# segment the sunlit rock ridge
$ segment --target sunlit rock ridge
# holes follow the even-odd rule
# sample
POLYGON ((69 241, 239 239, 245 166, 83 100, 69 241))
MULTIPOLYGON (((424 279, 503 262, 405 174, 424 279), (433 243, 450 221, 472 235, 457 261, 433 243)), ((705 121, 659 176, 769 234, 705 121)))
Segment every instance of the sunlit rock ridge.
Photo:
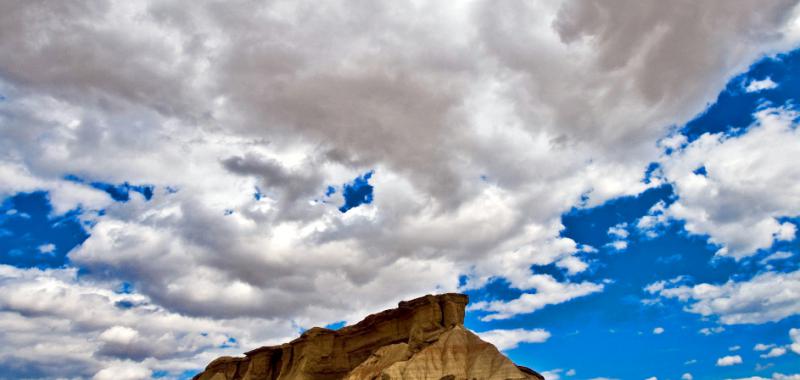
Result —
POLYGON ((443 380, 481 379, 490 380, 544 379, 540 374, 527 368, 515 365, 494 346, 484 341, 463 326, 465 308, 470 299, 464 294, 449 293, 440 295, 429 295, 409 301, 400 302, 397 308, 371 315, 354 325, 335 330, 317 327, 308 330, 295 340, 281 345, 263 347, 247 352, 244 357, 221 357, 211 362, 203 372, 195 376, 194 380, 282 380, 286 379, 355 380, 415 380, 420 379, 443 380))

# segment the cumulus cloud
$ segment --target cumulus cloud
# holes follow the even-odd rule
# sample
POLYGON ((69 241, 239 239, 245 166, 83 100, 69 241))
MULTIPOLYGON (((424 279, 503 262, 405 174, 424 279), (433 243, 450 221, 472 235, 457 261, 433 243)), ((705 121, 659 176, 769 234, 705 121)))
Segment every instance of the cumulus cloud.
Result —
POLYGON ((524 293, 517 298, 509 301, 482 301, 471 304, 467 309, 491 312, 480 319, 486 321, 507 319, 519 314, 531 313, 548 305, 566 302, 574 298, 585 296, 602 290, 604 285, 589 282, 575 283, 560 283, 551 276, 538 274, 532 276, 528 279, 526 289, 535 289, 536 293, 524 293))
POLYGON ((609 237, 613 240, 606 245, 617 251, 622 251, 626 249, 628 245, 627 239, 630 234, 627 229, 627 223, 623 223, 612 226, 608 229, 607 233, 609 237))
POLYGON ((779 320, 800 313, 800 300, 796 295, 800 290, 800 271, 786 273, 772 272, 766 272, 759 274, 748 280, 738 281, 730 280, 723 284, 717 285, 705 283, 694 285, 665 286, 660 282, 652 284, 645 288, 648 292, 653 293, 665 298, 674 298, 687 303, 686 311, 706 316, 717 316, 722 324, 733 324, 762 323, 779 320))
POLYGON ((204 366, 214 356, 233 351, 222 348, 232 338, 247 346, 277 342, 290 337, 291 323, 287 321, 273 321, 244 319, 222 320, 188 317, 165 309, 155 304, 147 297, 137 293, 121 294, 110 291, 102 284, 86 283, 78 279, 75 269, 19 269, 3 265, 0 268, 0 319, 4 327, 3 338, 6 343, 0 351, 0 367, 6 373, 19 373, 21 377, 46 378, 60 377, 67 373, 81 377, 108 378, 116 373, 134 378, 149 378, 154 369, 175 373, 204 366))
POLYGON ((756 92, 775 88, 778 86, 771 78, 767 77, 767 78, 760 80, 753 80, 749 82, 745 88, 746 92, 756 92))
POLYGON ((649 209, 646 215, 638 219, 636 226, 639 231, 643 233, 647 237, 652 239, 659 235, 658 230, 669 224, 670 219, 666 213, 666 203, 663 201, 659 201, 649 209))
POLYGON ((652 294, 660 292, 669 286, 673 285, 678 284, 685 280, 685 276, 677 276, 668 280, 660 280, 647 285, 644 289, 647 292, 652 294))
POLYGON ((124 362, 102 369, 91 378, 94 380, 145 380, 151 378, 151 371, 137 363, 128 362, 124 362))
POLYGON ((693 377, 691 373, 685 373, 681 375, 681 380, 693 380, 693 377))
POLYGON ((790 343, 786 345, 782 345, 758 343, 753 347, 753 351, 764 352, 758 356, 762 358, 773 358, 782 356, 790 350, 798 354, 800 354, 800 336, 800 330, 793 328, 789 330, 789 335, 790 343))
POLYGON ((781 347, 775 347, 771 349, 766 353, 759 356, 762 358, 772 358, 779 357, 785 354, 787 351, 785 348, 781 347))
POLYGON ((543 371, 542 370, 541 375, 547 379, 558 380, 562 379, 561 378, 561 373, 564 372, 563 369, 551 369, 553 370, 543 371))
MULTIPOLYGON (((59 270, 9 275, 8 290, 52 282, 76 302, 75 307, 56 302, 53 310, 9 296, 12 310, 43 310, 47 323, 84 316, 86 301, 115 297, 106 292, 121 281, 132 283, 141 300, 170 318, 187 318, 220 336, 229 328, 240 336, 255 325, 288 337, 295 327, 354 319, 422 293, 459 289, 459 276, 468 278, 464 289, 480 287, 499 277, 527 293, 513 301, 476 303, 475 309, 488 311, 487 319, 501 319, 601 291, 603 284, 557 280, 530 272, 530 266, 555 264, 573 275, 589 270, 575 241, 561 237, 561 215, 572 208, 598 205, 616 196, 637 194, 659 182, 642 183, 642 172, 661 150, 654 142, 704 108, 730 76, 758 57, 786 49, 797 42, 792 1, 686 2, 675 8, 652 0, 629 5, 576 1, 537 3, 374 3, 357 8, 346 2, 205 3, 187 7, 180 1, 50 3, 46 2, 5 2, 0 5, 0 48, 15 53, 0 55, 0 197, 23 191, 46 190, 57 213, 80 208, 91 236, 68 256, 72 265, 87 269, 80 281, 62 278, 59 270), (341 193, 324 196, 326 186, 343 184, 373 169, 374 202, 340 213, 341 193), (91 181, 145 183, 157 186, 150 201, 137 196, 118 204, 101 191, 63 178, 69 173, 91 181)), ((60 365, 76 376, 93 377, 113 356, 173 361, 162 352, 142 352, 140 339, 160 339, 165 333, 148 329, 139 311, 105 307, 110 316, 90 329, 91 342, 69 340, 74 352, 98 352, 98 357, 49 356, 82 363, 79 369, 60 365)), ((754 243, 725 240, 736 234, 716 234, 718 218, 695 229, 730 247, 733 256, 772 240, 793 236, 790 226, 759 225, 754 243)), ((186 343, 184 363, 200 363, 211 344, 186 343)), ((114 367, 134 378, 143 372, 120 357, 114 367)), ((750 217, 767 220, 785 212, 768 208, 750 217)), ((22 345, 31 348, 55 338, 38 335, 22 345)), ((242 346, 260 344, 267 336, 240 339, 242 346)))
POLYGON ((729 356, 725 356, 720 358, 716 361, 716 365, 722 367, 727 366, 731 366, 735 365, 742 364, 743 361, 740 355, 730 355, 729 356))
POLYGON ((623 223, 610 227, 608 231, 608 235, 614 238, 620 239, 624 239, 628 237, 629 233, 626 229, 627 225, 626 223, 623 223))
MULTIPOLYGON (((662 162, 664 174, 672 184, 678 199, 664 211, 665 217, 684 221, 686 230, 691 234, 708 235, 708 242, 720 246, 716 255, 738 259, 754 255, 758 250, 770 248, 775 242, 794 240, 797 227, 792 223, 780 219, 800 215, 800 199, 796 196, 800 191, 800 168, 787 162, 784 158, 800 155, 800 145, 795 143, 799 137, 795 122, 797 116, 794 112, 783 109, 765 109, 756 113, 757 121, 741 136, 729 137, 722 133, 705 134, 662 162), (705 168, 704 173, 696 173, 699 167, 705 168), (767 146, 771 149, 758 149, 767 146)), ((639 221, 641 227, 651 226, 658 220, 657 215, 639 221)))
POLYGON ((517 348, 520 343, 541 343, 547 341, 551 335, 548 331, 541 329, 525 329, 520 328, 516 329, 500 329, 490 330, 478 333, 481 338, 495 345, 501 351, 517 348))
POLYGON ((713 327, 706 327, 702 328, 698 331, 699 333, 707 336, 720 333, 725 331, 725 328, 721 326, 717 326, 713 327))
POLYGON ((791 328, 789 333, 791 341, 790 348, 793 352, 799 355, 800 355, 800 329, 795 328, 791 328))
POLYGON ((653 329, 652 333, 655 335, 659 335, 664 333, 665 329, 661 327, 657 327, 653 329))
POLYGON ((572 275, 582 272, 589 268, 589 264, 588 264, 579 258, 575 256, 566 256, 556 262, 556 266, 563 268, 567 270, 567 274, 572 275))
POLYGON ((53 253, 56 247, 54 244, 50 243, 42 245, 41 244, 38 248, 39 252, 43 254, 48 254, 53 253))
POLYGON ((754 350, 757 351, 765 351, 775 346, 775 344, 765 344, 759 343, 754 346, 754 350))
POLYGON ((779 251, 772 253, 759 261, 760 264, 765 265, 769 263, 769 262, 783 260, 793 257, 795 255, 791 252, 785 251, 779 251))

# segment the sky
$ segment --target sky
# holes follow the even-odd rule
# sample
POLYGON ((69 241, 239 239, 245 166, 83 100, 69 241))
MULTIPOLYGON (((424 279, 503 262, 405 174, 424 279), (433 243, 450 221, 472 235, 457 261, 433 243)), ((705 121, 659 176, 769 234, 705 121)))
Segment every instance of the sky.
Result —
POLYGON ((340 327, 408 299, 431 293, 462 292, 471 296, 465 324, 517 362, 555 379, 800 379, 800 104, 800 8, 796 1, 641 1, 453 2, 167 1, 87 2, 0 1, 0 203, 0 379, 189 379, 215 358, 290 340, 312 326, 340 327))

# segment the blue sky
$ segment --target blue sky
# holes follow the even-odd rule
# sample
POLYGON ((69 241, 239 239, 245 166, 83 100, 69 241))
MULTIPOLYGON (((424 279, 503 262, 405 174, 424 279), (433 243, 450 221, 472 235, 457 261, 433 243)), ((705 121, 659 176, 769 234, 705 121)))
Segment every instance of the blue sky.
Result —
POLYGON ((800 376, 800 165, 800 49, 799 9, 795 2, 708 2, 678 6, 653 0, 629 6, 568 0, 543 4, 377 4, 367 15, 343 4, 251 4, 222 11, 209 4, 188 9, 181 4, 85 5, 12 4, 1 6, 0 47, 15 53, 0 56, 0 326, 0 378, 188 379, 214 358, 286 341, 312 326, 340 327, 407 299, 429 293, 459 291, 472 298, 465 325, 502 349, 515 362, 545 373, 548 379, 794 379, 800 376))
MULTIPOLYGON (((765 352, 752 349, 759 343, 774 342, 779 345, 790 343, 788 330, 800 324, 800 317, 795 314, 777 321, 758 324, 722 325, 716 318, 706 318, 686 312, 682 302, 669 301, 650 306, 642 301, 652 298, 644 287, 659 280, 685 276, 693 282, 719 284, 731 279, 746 281, 767 270, 758 260, 780 251, 793 253, 791 258, 775 262, 770 270, 786 273, 796 271, 800 263, 797 259, 798 242, 796 238, 760 251, 753 259, 738 262, 714 256, 718 247, 708 243, 707 236, 688 234, 680 222, 672 222, 659 231, 657 237, 648 237, 636 230, 636 221, 658 202, 672 203, 677 197, 668 183, 637 195, 613 199, 597 207, 573 209, 561 217, 565 228, 560 235, 599 249, 589 257, 596 261, 585 279, 614 279, 601 293, 498 323, 482 323, 479 313, 469 313, 467 325, 476 330, 530 326, 546 327, 554 336, 545 344, 525 345, 509 351, 511 358, 534 368, 574 369, 577 374, 591 374, 623 379, 653 377, 678 379, 683 373, 690 373, 697 379, 746 377, 754 373, 797 373, 800 369, 800 359, 790 354, 774 358, 761 358, 765 352), (621 251, 607 245, 616 239, 608 234, 609 229, 620 224, 631 226, 626 248, 621 251), (715 360, 727 355, 740 355, 747 365, 718 367, 715 360), (707 335, 701 329, 723 327, 724 331, 707 335), (655 334, 655 328, 663 328, 663 333, 655 334)), ((760 108, 783 105, 793 110, 800 95, 800 85, 796 82, 800 73, 800 49, 756 62, 746 72, 733 77, 715 101, 703 112, 678 130, 691 141, 706 133, 723 133, 730 136, 742 135, 754 121, 753 114, 760 108), (751 93, 746 91, 747 84, 768 78, 775 82, 777 87, 751 93)), ((475 299, 514 299, 519 293, 500 281, 485 288, 468 293, 475 299)), ((552 266, 533 268, 534 272, 565 276, 565 271, 552 266)))

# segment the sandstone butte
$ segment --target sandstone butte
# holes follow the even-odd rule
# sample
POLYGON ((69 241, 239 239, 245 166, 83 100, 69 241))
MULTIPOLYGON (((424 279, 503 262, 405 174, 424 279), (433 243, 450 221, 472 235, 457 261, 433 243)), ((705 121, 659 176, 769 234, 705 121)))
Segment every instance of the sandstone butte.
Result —
POLYGON ((449 293, 438 295, 429 295, 409 301, 400 302, 397 308, 370 315, 356 324, 336 330, 317 327, 307 330, 298 338, 282 345, 262 347, 245 353, 244 357, 221 357, 211 362, 194 380, 434 380, 544 380, 540 374, 528 368, 516 365, 491 344, 484 341, 463 326, 467 296, 462 294, 449 293))

